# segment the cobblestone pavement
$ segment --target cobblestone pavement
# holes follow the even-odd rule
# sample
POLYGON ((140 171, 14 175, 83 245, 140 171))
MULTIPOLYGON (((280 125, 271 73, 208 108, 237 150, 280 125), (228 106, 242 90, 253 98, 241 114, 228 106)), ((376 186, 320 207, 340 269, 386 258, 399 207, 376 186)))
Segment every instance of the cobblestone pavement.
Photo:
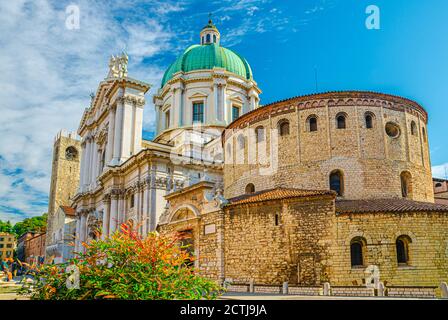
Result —
POLYGON ((9 282, 1 280, 0 281, 0 300, 29 300, 29 298, 25 296, 18 295, 16 292, 20 287, 21 286, 19 282, 20 282, 21 278, 18 277, 9 282))

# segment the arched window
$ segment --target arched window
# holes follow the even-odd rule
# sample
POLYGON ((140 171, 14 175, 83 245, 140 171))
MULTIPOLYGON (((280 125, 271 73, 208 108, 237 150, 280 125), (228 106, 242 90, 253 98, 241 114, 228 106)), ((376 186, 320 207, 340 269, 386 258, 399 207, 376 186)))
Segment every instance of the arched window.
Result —
POLYGON ((78 152, 76 148, 72 146, 69 146, 66 150, 65 152, 65 156, 67 160, 74 161, 72 160, 77 160, 78 156, 78 152))
POLYGON ((398 237, 396 241, 396 245, 397 261, 399 265, 405 265, 409 264, 409 243, 411 243, 411 239, 407 236, 405 235, 401 235, 403 236, 398 237))
POLYGON ((248 194, 253 194, 255 192, 255 188, 254 184, 250 183, 245 187, 245 193, 248 194))
POLYGON ((279 222, 280 219, 279 214, 275 214, 275 226, 279 226, 280 223, 279 222))
POLYGON ((211 41, 211 36, 212 35, 208 34, 206 36, 206 43, 210 43, 211 41))
POLYGON ((416 135, 417 133, 417 127, 415 121, 412 121, 411 124, 411 133, 412 135, 416 135))
POLYGON ((365 124, 367 129, 369 129, 373 128, 373 115, 369 113, 366 113, 365 116, 365 124))
POLYGON ((341 171, 337 170, 334 170, 330 175, 329 181, 330 185, 330 189, 336 192, 338 196, 343 196, 344 189, 343 180, 343 176, 341 171))
POLYGON ((412 192, 412 178, 411 174, 407 171, 403 171, 400 176, 401 184, 402 197, 405 198, 411 198, 412 192))
POLYGON ((337 129, 346 129, 346 115, 344 114, 341 114, 337 115, 336 119, 337 125, 337 129))
POLYGON ((426 141, 426 132, 424 127, 422 127, 422 133, 423 141, 427 142, 426 141))
POLYGON ((310 116, 308 119, 308 129, 310 132, 314 132, 318 130, 317 116, 310 116))
POLYGON ((256 141, 257 143, 261 142, 265 140, 265 134, 264 130, 265 131, 263 126, 260 126, 255 129, 256 137, 256 141))
POLYGON ((217 38, 216 35, 213 35, 213 43, 216 43, 217 42, 217 38))
POLYGON ((289 125, 289 121, 287 120, 281 120, 280 122, 279 120, 278 127, 280 136, 285 136, 289 135, 290 131, 289 125))
POLYGON ((366 248, 366 240, 360 237, 356 237, 351 240, 350 246, 351 262, 351 266, 354 267, 361 267, 365 265, 364 257, 366 248))

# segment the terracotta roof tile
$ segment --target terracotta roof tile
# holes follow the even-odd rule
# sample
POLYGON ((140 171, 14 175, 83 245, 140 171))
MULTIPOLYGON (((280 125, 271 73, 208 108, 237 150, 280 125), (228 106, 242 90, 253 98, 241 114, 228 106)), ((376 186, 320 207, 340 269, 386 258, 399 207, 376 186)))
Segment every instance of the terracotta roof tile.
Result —
POLYGON ((62 210, 63 210, 65 214, 71 216, 75 216, 76 214, 75 210, 72 207, 68 206, 60 206, 62 210))
POLYGON ((246 204, 266 201, 273 200, 278 200, 292 198, 298 198, 320 196, 325 196, 327 195, 336 196, 335 192, 328 190, 308 190, 288 188, 275 188, 261 191, 251 194, 247 194, 229 199, 229 205, 246 204))
POLYGON ((371 200, 344 200, 336 201, 336 214, 351 213, 372 213, 395 212, 448 212, 448 205, 437 204, 426 202, 420 202, 403 199, 375 199, 371 200))

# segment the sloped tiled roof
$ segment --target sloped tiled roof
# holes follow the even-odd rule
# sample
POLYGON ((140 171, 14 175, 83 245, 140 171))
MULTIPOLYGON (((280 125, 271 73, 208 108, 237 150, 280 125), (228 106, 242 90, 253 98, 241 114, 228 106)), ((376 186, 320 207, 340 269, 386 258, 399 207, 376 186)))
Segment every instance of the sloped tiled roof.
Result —
POLYGON ((396 213, 405 212, 448 212, 448 206, 440 204, 413 201, 405 199, 374 199, 370 200, 346 200, 336 201, 336 214, 351 213, 369 213, 398 212, 396 213))
POLYGON ((229 205, 245 204, 254 203, 272 200, 276 200, 292 198, 298 198, 320 196, 324 196, 329 195, 336 196, 335 192, 328 190, 308 190, 288 188, 275 188, 261 191, 251 194, 247 194, 229 199, 229 205))
POLYGON ((64 212, 67 215, 71 216, 75 216, 76 214, 75 210, 72 207, 68 206, 61 206, 61 208, 64 212))

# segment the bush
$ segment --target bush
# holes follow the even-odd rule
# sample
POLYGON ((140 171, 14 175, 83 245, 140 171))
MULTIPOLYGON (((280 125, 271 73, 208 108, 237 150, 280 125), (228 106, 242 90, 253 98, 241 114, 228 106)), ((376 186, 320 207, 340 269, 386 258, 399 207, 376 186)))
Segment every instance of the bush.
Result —
MULTIPOLYGON (((77 257, 70 260, 67 264, 42 266, 35 282, 29 287, 25 287, 21 290, 22 294, 31 293, 31 299, 59 300, 76 299, 119 299, 136 300, 175 299, 215 299, 220 293, 220 287, 214 282, 198 276, 192 268, 186 267, 192 258, 178 244, 180 239, 163 237, 151 232, 144 240, 135 233, 129 225, 123 223, 121 231, 104 240, 93 240, 89 244, 83 243, 86 253, 78 253, 77 257), (79 289, 65 285, 70 275, 65 269, 70 265, 75 266, 79 273, 79 289)), ((101 238, 98 232, 97 237, 101 238)))

